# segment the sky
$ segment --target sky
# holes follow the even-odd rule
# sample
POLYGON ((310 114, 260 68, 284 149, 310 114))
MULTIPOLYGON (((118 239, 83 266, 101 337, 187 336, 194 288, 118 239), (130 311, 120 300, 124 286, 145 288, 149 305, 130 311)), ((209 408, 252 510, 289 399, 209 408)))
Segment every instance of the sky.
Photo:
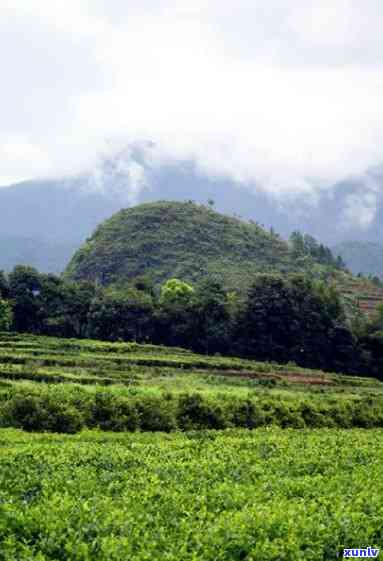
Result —
MULTIPOLYGON (((130 145, 151 142, 148 157, 152 166, 192 159, 200 171, 211 177, 223 177, 264 190, 277 197, 288 197, 297 193, 312 197, 343 179, 367 175, 370 169, 383 163, 383 2, 377 0, 144 0, 18 0, 0 3, 0 187, 24 179, 62 176, 96 168, 99 159, 130 145)), ((133 190, 143 181, 142 170, 127 162, 127 174, 131 174, 133 190)), ((370 179, 363 202, 369 207, 378 187, 370 179)), ((354 198, 349 201, 351 217, 362 202, 354 198)))

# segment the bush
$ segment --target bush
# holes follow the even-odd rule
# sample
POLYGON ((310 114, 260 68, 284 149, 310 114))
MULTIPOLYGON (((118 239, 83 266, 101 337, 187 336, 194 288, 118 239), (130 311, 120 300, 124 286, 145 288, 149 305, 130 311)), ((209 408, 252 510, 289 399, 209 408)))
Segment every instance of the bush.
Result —
POLYGON ((323 410, 318 410, 316 405, 305 402, 300 405, 299 410, 301 416, 306 426, 316 428, 325 427, 329 427, 334 426, 334 422, 327 411, 323 410))
POLYGON ((142 397, 136 401, 136 406, 139 418, 140 426, 141 430, 146 431, 160 431, 169 432, 177 428, 176 419, 175 420, 174 410, 172 406, 171 400, 165 400, 161 398, 153 397, 142 397))
POLYGON ((275 424, 283 428, 305 428, 305 422, 299 410, 297 409, 291 409, 288 404, 280 400, 274 400, 264 401, 263 400, 262 405, 266 419, 266 424, 275 424))
POLYGON ((134 405, 127 400, 114 396, 110 393, 104 392, 98 392, 95 396, 94 400, 90 408, 90 415, 89 422, 90 426, 96 426, 103 430, 120 431, 136 431, 139 427, 139 415, 134 405))
POLYGON ((255 404, 254 402, 249 399, 242 402, 233 403, 232 408, 232 424, 236 427, 253 428, 261 426, 266 424, 266 419, 264 414, 260 407, 255 404))
POLYGON ((222 429, 228 427, 229 423, 224 413, 223 408, 219 405, 205 402, 200 394, 185 394, 180 397, 178 405, 177 417, 180 428, 187 430, 203 428, 216 429, 222 429))
POLYGON ((44 431, 66 433, 72 434, 80 431, 83 426, 83 419, 79 412, 73 407, 68 404, 57 402, 52 399, 34 396, 30 396, 16 395, 6 403, 3 409, 4 420, 6 425, 19 427, 27 431, 44 431))

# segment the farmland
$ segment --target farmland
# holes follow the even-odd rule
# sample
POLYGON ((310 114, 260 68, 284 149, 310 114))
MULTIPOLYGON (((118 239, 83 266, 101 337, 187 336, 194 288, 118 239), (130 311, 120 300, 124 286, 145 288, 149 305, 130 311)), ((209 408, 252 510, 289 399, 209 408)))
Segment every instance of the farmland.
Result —
POLYGON ((28 434, 12 429, 2 430, 0 450, 0 561, 20 560, 111 561, 140 560, 192 561, 294 561, 335 560, 344 547, 382 546, 383 436, 381 431, 321 429, 301 431, 274 429, 207 431, 167 435, 162 433, 128 434, 85 432, 75 436, 28 434))
POLYGON ((28 335, 6 334, 0 338, 0 423, 5 426, 30 430, 46 430, 75 433, 85 427, 118 430, 186 430, 200 428, 220 429, 238 427, 251 428, 276 424, 283 427, 383 427, 383 384, 373 378, 342 375, 300 368, 291 363, 282 365, 215 356, 204 356, 180 349, 130 343, 110 343, 87 340, 72 340, 28 335))
POLYGON ((0 552, 0 561, 128 561, 264 561, 335 560, 344 547, 378 547, 382 545, 383 384, 373 378, 350 376, 300 368, 291 363, 283 365, 216 356, 203 356, 181 349, 146 345, 52 338, 8 333, 0 336, 0 552))

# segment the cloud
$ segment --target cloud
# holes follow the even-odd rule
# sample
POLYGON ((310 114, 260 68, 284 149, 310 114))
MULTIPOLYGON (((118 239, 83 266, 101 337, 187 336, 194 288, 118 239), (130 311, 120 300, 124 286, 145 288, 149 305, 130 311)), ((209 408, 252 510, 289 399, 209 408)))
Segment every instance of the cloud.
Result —
POLYGON ((375 174, 366 174, 364 178, 363 186, 346 196, 344 207, 340 219, 340 230, 346 230, 351 227, 358 228, 361 230, 367 230, 369 226, 373 223, 381 203, 383 194, 381 187, 381 177, 374 177, 375 174))
MULTIPOLYGON (((177 0, 143 0, 139 3, 127 0, 68 0, 64 3, 58 0, 20 0, 0 6, 0 57, 3 85, 0 95, 0 184, 38 176, 62 175, 97 168, 97 162, 109 139, 120 147, 151 139, 155 146, 148 155, 151 165, 161 165, 163 161, 194 160, 201 171, 209 175, 226 177, 262 189, 279 198, 300 194, 314 198, 318 192, 349 176, 359 176, 382 161, 383 121, 381 102, 383 95, 383 36, 381 29, 383 6, 379 0, 295 0, 238 0, 235 4, 226 0, 177 0)), ((145 183, 143 172, 132 159, 126 172, 131 181, 132 200, 145 183)))

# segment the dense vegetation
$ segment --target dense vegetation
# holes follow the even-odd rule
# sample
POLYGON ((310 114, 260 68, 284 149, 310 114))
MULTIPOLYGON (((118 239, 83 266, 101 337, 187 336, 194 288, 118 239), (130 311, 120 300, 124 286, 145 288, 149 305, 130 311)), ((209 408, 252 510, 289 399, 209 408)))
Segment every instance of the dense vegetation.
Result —
POLYGON ((157 434, 117 435, 85 432, 78 436, 26 435, 12 430, 2 431, 0 449, 0 560, 79 561, 236 561, 335 561, 343 556, 343 548, 362 547, 382 547, 383 440, 381 431, 343 430, 286 431, 263 429, 256 431, 196 432, 169 435, 157 434))
POLYGON ((331 285, 300 275, 254 275, 248 291, 229 291, 214 277, 206 278, 194 285, 175 279, 168 280, 157 290, 146 277, 139 277, 130 283, 105 287, 89 282, 71 282, 55 276, 41 274, 32 268, 18 266, 8 275, 0 274, 0 327, 14 331, 63 337, 86 337, 115 341, 132 341, 185 347, 200 353, 239 356, 261 360, 293 361, 302 366, 357 374, 381 376, 382 356, 381 318, 383 311, 375 315, 368 324, 363 318, 351 324, 338 293, 331 285))
POLYGON ((222 429, 234 427, 253 428, 272 424, 284 427, 383 427, 383 384, 374 379, 357 377, 300 368, 291 363, 285 365, 234 358, 203 356, 181 349, 131 343, 113 343, 11 334, 3 334, 0 339, 0 425, 35 431, 77 432, 84 427, 118 431, 163 431, 201 429, 222 429))
POLYGON ((105 285, 145 274, 156 284, 174 276, 194 283, 207 275, 214 275, 229 289, 247 286, 255 272, 278 271, 282 272, 308 270, 316 263, 331 264, 331 257, 323 246, 318 246, 318 255, 313 251, 306 251, 307 247, 293 249, 275 233, 266 231, 258 225, 217 213, 211 208, 192 203, 158 202, 121 210, 99 226, 95 232, 75 254, 66 271, 66 277, 75 280, 96 280, 105 285))
POLYGON ((0 278, 0 561, 126 561, 236 561, 336 560, 345 547, 378 547, 382 540, 383 383, 375 378, 383 378, 383 307, 365 317, 355 313, 353 295, 361 287, 349 286, 349 299, 340 296, 335 283, 354 282, 341 261, 313 238, 294 232, 288 244, 260 228, 191 204, 161 203, 123 211, 102 225, 74 258, 65 277, 43 274, 30 267, 18 266, 0 278))

